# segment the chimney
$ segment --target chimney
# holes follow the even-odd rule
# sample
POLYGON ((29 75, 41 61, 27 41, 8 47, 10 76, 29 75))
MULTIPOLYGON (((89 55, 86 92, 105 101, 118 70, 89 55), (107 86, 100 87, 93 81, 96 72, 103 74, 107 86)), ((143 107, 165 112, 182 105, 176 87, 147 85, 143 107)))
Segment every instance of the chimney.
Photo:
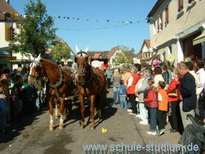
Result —
POLYGON ((5 0, 6 1, 9 5, 9 0, 5 0))

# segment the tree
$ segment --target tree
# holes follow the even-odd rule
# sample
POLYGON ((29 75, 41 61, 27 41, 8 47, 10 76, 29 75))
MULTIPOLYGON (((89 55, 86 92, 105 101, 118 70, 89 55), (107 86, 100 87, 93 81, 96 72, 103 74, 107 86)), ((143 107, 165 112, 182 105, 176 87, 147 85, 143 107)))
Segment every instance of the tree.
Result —
POLYGON ((116 53, 116 54, 114 62, 115 65, 126 64, 128 63, 128 59, 127 58, 124 54, 123 52, 120 52, 116 53))
POLYGON ((68 59, 70 56, 71 49, 70 48, 64 40, 57 37, 55 38, 55 42, 53 42, 54 46, 51 48, 51 52, 54 58, 58 61, 61 61, 64 57, 64 59, 68 59))
POLYGON ((16 35, 15 41, 19 43, 14 46, 14 51, 19 52, 23 54, 30 53, 33 55, 38 55, 39 53, 43 53, 52 43, 52 41, 55 36, 55 34, 56 28, 53 28, 54 22, 52 18, 53 17, 48 16, 46 12, 46 8, 44 4, 42 4, 40 0, 37 1, 37 3, 34 3, 33 0, 30 0, 30 3, 27 4, 25 10, 25 19, 18 24, 18 28, 20 29, 20 33, 16 35))
POLYGON ((133 48, 129 49, 131 48, 124 46, 122 46, 120 47, 122 51, 127 58, 127 63, 131 63, 129 64, 133 63, 133 58, 135 50, 133 48))

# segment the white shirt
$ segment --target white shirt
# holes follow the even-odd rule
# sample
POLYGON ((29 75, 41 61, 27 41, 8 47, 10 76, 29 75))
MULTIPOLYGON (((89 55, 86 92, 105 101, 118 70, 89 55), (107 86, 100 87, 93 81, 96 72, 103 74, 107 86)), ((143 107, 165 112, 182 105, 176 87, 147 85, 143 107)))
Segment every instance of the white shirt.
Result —
POLYGON ((196 73, 198 78, 197 90, 197 94, 201 94, 200 93, 202 90, 204 86, 205 88, 205 72, 204 68, 199 69, 196 73))
POLYGON ((154 83, 155 81, 154 86, 158 88, 159 86, 159 81, 163 81, 164 83, 164 79, 161 74, 158 74, 154 76, 154 83))
POLYGON ((127 88, 129 88, 131 86, 134 79, 133 76, 130 76, 128 80, 127 88))
POLYGON ((196 93, 197 91, 198 79, 198 77, 194 70, 188 72, 191 74, 192 74, 195 79, 196 89, 196 93))

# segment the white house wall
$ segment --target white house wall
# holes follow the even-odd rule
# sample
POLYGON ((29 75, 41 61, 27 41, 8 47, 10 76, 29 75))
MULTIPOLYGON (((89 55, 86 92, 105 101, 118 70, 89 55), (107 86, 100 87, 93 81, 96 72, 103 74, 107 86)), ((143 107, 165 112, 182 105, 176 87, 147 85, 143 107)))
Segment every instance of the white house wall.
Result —
POLYGON ((16 25, 17 24, 13 23, 0 22, 0 35, 1 33, 0 38, 0 49, 3 48, 8 48, 10 43, 12 43, 10 41, 6 41, 5 38, 5 28, 6 24, 11 27, 13 27, 16 31, 16 25))
MULTIPOLYGON (((167 47, 170 46, 172 49, 172 53, 174 57, 175 57, 177 62, 183 60, 184 57, 183 57, 182 53, 179 53, 182 47, 180 42, 177 42, 181 39, 185 38, 199 31, 199 29, 205 21, 205 13, 203 12, 205 9, 205 0, 197 0, 193 2, 191 6, 188 5, 188 0, 184 0, 184 8, 182 12, 178 14, 178 0, 164 0, 158 9, 153 13, 152 18, 150 21, 150 39, 152 47, 152 48, 156 47, 157 54, 161 54, 165 52, 169 52, 167 47), (165 24, 163 24, 163 30, 159 32, 157 32, 156 21, 156 19, 161 13, 163 10, 163 23, 165 23, 165 9, 168 5, 169 11, 169 22, 165 28, 165 24)), ((205 47, 203 46, 202 56, 204 57, 205 47)))
POLYGON ((0 48, 3 48, 8 47, 8 42, 6 42, 5 37, 5 23, 4 22, 0 22, 0 35, 1 33, 0 38, 0 48))

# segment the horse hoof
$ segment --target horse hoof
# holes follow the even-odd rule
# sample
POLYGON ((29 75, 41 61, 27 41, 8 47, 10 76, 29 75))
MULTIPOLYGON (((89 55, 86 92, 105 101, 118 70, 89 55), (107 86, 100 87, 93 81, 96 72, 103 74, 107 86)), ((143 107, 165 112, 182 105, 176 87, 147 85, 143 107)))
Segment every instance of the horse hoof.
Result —
POLYGON ((49 126, 49 130, 52 131, 54 130, 53 126, 49 126))
POLYGON ((55 119, 58 119, 59 117, 60 116, 55 116, 55 119))
POLYGON ((84 129, 86 127, 82 125, 81 124, 81 128, 84 129))
POLYGON ((94 130, 96 128, 93 126, 89 129, 94 130))
POLYGON ((63 129, 65 127, 63 125, 59 125, 59 129, 63 129))

